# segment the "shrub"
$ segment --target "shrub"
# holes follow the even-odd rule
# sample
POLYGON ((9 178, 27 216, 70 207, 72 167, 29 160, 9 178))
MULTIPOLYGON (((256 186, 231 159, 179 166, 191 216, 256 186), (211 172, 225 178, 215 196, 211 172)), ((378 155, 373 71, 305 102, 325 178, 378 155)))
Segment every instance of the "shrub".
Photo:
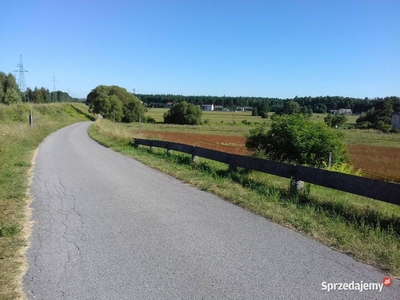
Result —
POLYGON ((327 160, 331 151, 335 163, 341 163, 347 160, 347 150, 343 142, 344 134, 327 126, 325 123, 315 123, 308 120, 302 115, 298 114, 292 115, 275 116, 270 130, 267 132, 265 127, 261 126, 251 130, 249 135, 246 140, 246 146, 250 151, 259 156, 261 154, 272 160, 308 165, 318 167, 323 166, 323 162, 327 160))
POLYGON ((188 103, 184 101, 173 106, 168 112, 164 114, 164 123, 169 124, 178 124, 197 125, 201 124, 201 117, 202 113, 201 109, 197 106, 193 104, 188 103))
POLYGON ((329 127, 336 128, 344 125, 347 121, 348 120, 346 116, 343 114, 336 115, 328 114, 324 119, 324 121, 329 127))

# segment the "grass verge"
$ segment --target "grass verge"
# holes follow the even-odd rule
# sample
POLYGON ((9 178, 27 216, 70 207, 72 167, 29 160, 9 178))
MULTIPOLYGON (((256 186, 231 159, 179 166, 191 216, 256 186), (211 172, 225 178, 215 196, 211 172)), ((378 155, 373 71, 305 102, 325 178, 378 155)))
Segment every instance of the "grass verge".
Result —
POLYGON ((22 290, 22 277, 27 267, 25 256, 30 231, 29 218, 29 205, 30 201, 28 191, 30 184, 30 171, 33 164, 35 151, 42 140, 50 133, 65 126, 81 121, 85 121, 94 118, 87 111, 86 105, 80 104, 60 103, 58 104, 41 104, 29 106, 25 104, 9 105, 0 105, 0 299, 20 299, 24 297, 22 290), (35 126, 29 128, 28 121, 28 115, 32 107, 35 126))
POLYGON ((302 195, 290 195, 288 191, 289 181, 282 178, 257 172, 247 172, 243 170, 236 172, 229 172, 226 165, 201 158, 199 163, 193 163, 189 155, 176 153, 167 156, 165 149, 151 150, 141 147, 136 149, 131 146, 132 137, 140 137, 139 131, 125 125, 112 123, 106 120, 96 121, 90 128, 89 133, 95 140, 106 146, 135 158, 147 165, 174 176, 201 189, 215 194, 233 203, 282 225, 300 232, 328 246, 352 256, 357 260, 377 267, 387 274, 400 278, 400 207, 334 190, 312 185, 302 195))

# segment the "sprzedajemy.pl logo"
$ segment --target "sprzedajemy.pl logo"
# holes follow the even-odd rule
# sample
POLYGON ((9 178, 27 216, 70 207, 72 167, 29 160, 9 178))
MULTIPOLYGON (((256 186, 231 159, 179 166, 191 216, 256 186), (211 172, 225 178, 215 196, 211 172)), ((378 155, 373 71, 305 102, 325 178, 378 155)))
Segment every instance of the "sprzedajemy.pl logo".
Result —
POLYGON ((359 281, 361 282, 355 282, 355 281, 344 283, 338 283, 322 282, 322 290, 325 291, 329 292, 334 291, 357 291, 361 292, 366 291, 377 291, 381 292, 383 288, 383 286, 388 287, 392 284, 392 280, 389 276, 385 276, 382 281, 382 283, 374 283, 359 281))

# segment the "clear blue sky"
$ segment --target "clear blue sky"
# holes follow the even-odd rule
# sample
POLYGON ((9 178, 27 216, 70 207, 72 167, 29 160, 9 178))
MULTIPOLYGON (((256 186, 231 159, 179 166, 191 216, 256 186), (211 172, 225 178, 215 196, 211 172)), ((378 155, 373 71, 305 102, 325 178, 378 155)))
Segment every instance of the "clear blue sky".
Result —
POLYGON ((22 53, 27 86, 53 89, 52 76, 56 78, 56 89, 65 91, 76 97, 86 97, 89 92, 99 84, 118 85, 130 91, 136 89, 136 93, 232 96, 254 96, 288 98, 303 96, 337 95, 363 98, 368 97, 400 96, 400 0, 283 0, 275 1, 231 0, 148 0, 144 1, 126 0, 1 0, 0 71, 8 73, 16 70, 22 53))

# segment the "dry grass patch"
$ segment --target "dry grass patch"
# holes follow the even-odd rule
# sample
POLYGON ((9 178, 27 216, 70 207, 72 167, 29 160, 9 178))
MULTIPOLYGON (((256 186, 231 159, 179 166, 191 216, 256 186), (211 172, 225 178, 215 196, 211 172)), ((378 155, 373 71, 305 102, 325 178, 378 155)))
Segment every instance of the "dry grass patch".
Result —
POLYGON ((371 145, 364 145, 357 144, 353 145, 348 145, 351 160, 351 164, 357 169, 362 169, 363 176, 372 178, 392 180, 400 183, 400 147, 377 146, 371 145))

